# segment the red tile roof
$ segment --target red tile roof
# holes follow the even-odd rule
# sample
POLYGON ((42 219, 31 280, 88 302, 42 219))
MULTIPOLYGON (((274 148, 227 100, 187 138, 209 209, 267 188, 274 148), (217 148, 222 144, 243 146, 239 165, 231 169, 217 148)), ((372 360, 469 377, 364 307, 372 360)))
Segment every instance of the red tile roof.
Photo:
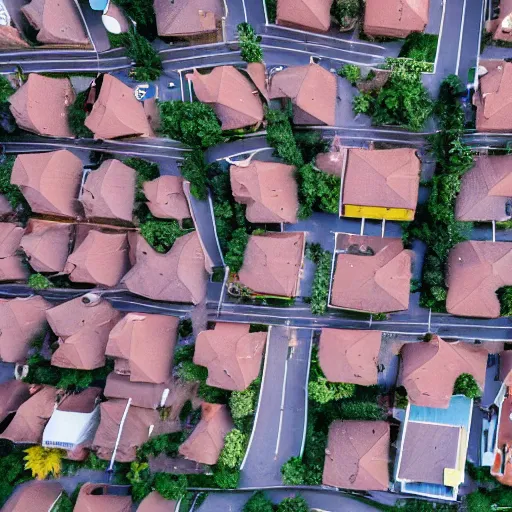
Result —
POLYGON ((191 217, 187 200, 183 188, 183 178, 175 176, 164 175, 151 181, 144 182, 143 187, 144 193, 147 199, 146 204, 154 217, 161 218, 177 219, 181 224, 182 220, 191 217))
POLYGON ((9 415, 16 412, 23 403, 30 398, 30 390, 29 392, 30 385, 19 380, 11 379, 0 384, 0 423, 9 415))
POLYGON ((22 263, 21 257, 17 253, 18 248, 22 237, 24 233, 24 229, 12 223, 4 223, 0 222, 0 281, 10 281, 23 280, 28 277, 28 269, 22 263))
POLYGON ((45 512, 51 510, 56 501, 63 492, 63 488, 61 484, 55 481, 51 482, 47 481, 30 481, 17 488, 2 508, 2 512, 45 512))
POLYGON ((277 9, 276 24, 281 25, 300 28, 308 31, 321 32, 327 32, 331 24, 331 19, 330 10, 334 0, 277 0, 277 9))
POLYGON ((131 512, 132 508, 132 500, 130 495, 122 495, 117 493, 108 494, 109 485, 92 483, 85 483, 80 489, 76 503, 73 512, 101 512, 105 511, 112 512, 131 512))
POLYGON ((137 512, 175 512, 177 502, 172 500, 168 500, 162 497, 157 491, 153 491, 145 498, 142 501, 137 509, 137 512))
POLYGON ((497 19, 486 22, 486 32, 493 32, 493 40, 498 41, 512 42, 512 22, 511 18, 512 12, 512 0, 500 0, 499 7, 499 15, 497 19))

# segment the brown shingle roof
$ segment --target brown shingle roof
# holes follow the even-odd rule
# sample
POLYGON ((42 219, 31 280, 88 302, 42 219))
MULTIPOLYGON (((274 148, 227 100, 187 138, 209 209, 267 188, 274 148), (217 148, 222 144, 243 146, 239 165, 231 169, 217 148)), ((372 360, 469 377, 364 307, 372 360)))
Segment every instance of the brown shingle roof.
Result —
POLYGON ((246 167, 230 165, 230 179, 234 198, 237 202, 247 205, 246 216, 248 221, 254 223, 279 223, 284 222, 297 223, 298 199, 297 185, 294 175, 295 167, 279 163, 254 160, 246 167))
POLYGON ((56 399, 58 393, 57 389, 49 386, 45 386, 39 391, 38 391, 19 407, 13 419, 6 429, 0 436, 0 438, 9 440, 15 443, 40 444, 42 440, 43 431, 53 412, 56 399))
POLYGON ((365 14, 364 19, 364 32, 369 35, 378 36, 399 37, 404 38, 412 32, 422 32, 425 28, 429 19, 429 0, 366 0, 365 14))
POLYGON ((63 272, 68 254, 72 225, 59 222, 52 222, 34 219, 30 219, 25 235, 21 239, 20 246, 23 250, 31 267, 37 272, 63 272))
POLYGON ((343 167, 346 155, 348 156, 348 149, 344 149, 341 151, 332 151, 324 153, 320 153, 316 155, 315 160, 315 166, 322 171, 328 174, 342 177, 343 167))
MULTIPOLYGON (((135 460, 137 448, 148 440, 151 425, 156 425, 159 420, 159 412, 152 409, 146 409, 134 406, 130 406, 127 413, 117 449, 115 460, 121 462, 130 462, 135 460)), ((93 447, 97 452, 98 457, 104 460, 111 460, 118 435, 120 424, 127 405, 127 400, 110 400, 100 404, 100 410, 101 420, 93 441, 93 447)))
POLYGON ((257 293, 289 297, 294 297, 298 294, 299 278, 303 258, 305 239, 303 232, 295 233, 268 233, 264 235, 254 235, 250 236, 245 252, 243 265, 239 272, 240 283, 257 293))
POLYGON ((512 155, 505 155, 501 156, 481 156, 476 159, 474 167, 462 176, 461 189, 456 201, 456 219, 464 221, 502 221, 510 219, 511 215, 506 213, 506 205, 512 195, 512 155))
POLYGON ((500 304, 496 292, 500 287, 512 285, 512 244, 504 242, 476 241, 467 241, 457 245, 450 251, 447 267, 447 278, 448 292, 446 306, 448 312, 455 315, 488 318, 497 318, 500 314, 500 304))
POLYGON ((404 148, 385 150, 368 150, 367 149, 349 149, 343 188, 343 204, 392 208, 402 208, 415 210, 417 205, 420 176, 420 161, 416 154, 416 150, 404 148))
POLYGON ((329 30, 331 22, 330 10, 334 0, 277 0, 277 10, 276 23, 279 25, 302 28, 309 31, 321 32, 325 32, 329 30))
POLYGON ((36 213, 70 217, 76 217, 79 213, 77 209, 78 204, 77 200, 82 178, 82 161, 68 150, 59 150, 45 153, 31 153, 18 155, 14 164, 11 176, 11 183, 19 186, 31 209, 36 213))
POLYGON ((207 283, 204 254, 196 231, 194 231, 178 238, 170 250, 165 254, 157 253, 141 236, 137 236, 136 249, 136 262, 131 269, 125 276, 122 281, 132 293, 157 300, 198 304, 203 300, 206 294, 206 283, 207 283))
POLYGON ((70 137, 74 136, 68 125, 68 106, 75 101, 75 94, 68 78, 52 78, 32 73, 30 73, 26 82, 9 99, 11 112, 20 128, 40 135, 58 137, 70 137))
POLYGON ((179 448, 179 453, 186 458, 200 463, 212 465, 217 463, 221 451, 224 445, 224 439, 227 433, 231 431, 233 427, 233 423, 228 409, 226 405, 214 404, 203 402, 201 419, 190 436, 179 448))
POLYGON ((194 363, 208 368, 208 385, 224 389, 241 391, 247 388, 258 375, 260 371, 262 357, 267 335, 265 332, 249 333, 250 324, 223 323, 218 322, 214 329, 201 332, 197 337, 195 346, 194 363))
POLYGON ((156 16, 158 35, 165 37, 190 36, 208 33, 217 31, 217 26, 220 22, 221 18, 224 14, 224 11, 221 0, 182 0, 179 2, 171 2, 167 0, 154 0, 154 8, 156 16))
POLYGON ((130 380, 136 382, 147 382, 157 384, 164 383, 170 378, 174 348, 176 341, 179 319, 172 316, 151 314, 129 313, 120 320, 110 333, 106 351, 107 356, 122 358, 128 360, 130 372, 130 380))
POLYGON ((289 67, 277 73, 272 77, 270 87, 270 98, 291 98, 293 105, 295 124, 303 124, 314 125, 318 124, 335 125, 336 111, 337 81, 335 75, 314 62, 307 65, 289 67))
POLYGON ((410 343, 404 345, 401 352, 400 384, 406 388, 409 400, 413 404, 426 407, 448 408, 456 380, 462 373, 470 373, 483 391, 485 381, 485 376, 488 352, 484 349, 464 342, 447 343, 438 336, 434 336, 430 342, 410 343))
POLYGON ((11 205, 9 201, 5 195, 0 194, 0 216, 2 216, 10 214, 13 210, 11 205))
POLYGON ((135 196, 136 171, 118 160, 111 159, 103 162, 97 170, 89 172, 85 182, 80 200, 83 206, 87 218, 96 218, 120 220, 131 222, 135 196))
POLYGON ((132 500, 130 495, 111 494, 107 494, 110 486, 104 484, 86 483, 81 488, 73 512, 131 512, 132 508, 132 500))
POLYGON ((169 218, 178 220, 180 223, 184 219, 191 217, 188 204, 183 189, 183 178, 175 176, 164 175, 151 181, 144 182, 143 186, 143 190, 147 200, 146 204, 154 217, 161 218, 169 218))
POLYGON ((508 350, 500 353, 500 380, 504 382, 508 386, 512 387, 512 350, 508 350))
POLYGON ((500 4, 499 8, 500 10, 498 18, 490 21, 486 23, 486 32, 493 32, 493 40, 503 41, 508 42, 512 41, 511 21, 512 7, 512 0, 500 0, 500 4))
POLYGON ((17 28, 10 26, 2 25, 0 28, 0 48, 4 50, 7 49, 26 48, 30 48, 30 45, 22 38, 20 33, 17 28))
POLYGON ((322 482, 324 485, 357 490, 388 490, 389 482, 389 469, 390 425, 385 421, 345 421, 339 420, 333 422, 329 428, 328 444, 325 453, 325 458, 322 482))
POLYGON ((488 73, 479 79, 480 87, 475 93, 473 97, 473 104, 477 107, 476 124, 477 131, 504 131, 512 129, 512 64, 504 61, 481 61, 479 64, 487 69, 488 73))
POLYGON ((52 507, 63 491, 63 487, 59 482, 37 481, 30 481, 16 489, 9 499, 2 508, 2 512, 43 512, 50 511, 52 507))
POLYGON ((239 71, 232 66, 217 66, 209 74, 200 74, 196 68, 193 73, 186 75, 187 80, 193 83, 195 94, 200 101, 211 105, 222 124, 222 130, 232 130, 251 126, 261 123, 264 117, 263 106, 258 94, 253 93, 256 89, 252 83, 239 71))
POLYGON ((346 251, 336 255, 336 266, 332 285, 331 304, 341 308, 376 313, 381 313, 404 310, 408 309, 409 301, 411 273, 411 251, 404 250, 401 239, 362 236, 342 234, 337 237, 337 248, 346 251), (357 254, 360 247, 373 249, 373 255, 357 254))
POLYGON ((108 301, 100 298, 98 302, 87 304, 83 303, 80 297, 49 309, 46 313, 47 319, 53 331, 59 337, 60 347, 52 354, 52 365, 80 369, 92 369, 104 366, 105 362, 105 350, 109 333, 120 317, 120 313, 113 308, 108 301))
POLYGON ((28 275, 28 271, 26 267, 22 265, 21 257, 17 255, 17 250, 25 230, 13 223, 0 223, 0 281, 9 281, 22 280, 26 279, 28 275))
POLYGON ((142 103, 135 98, 132 89, 116 78, 105 73, 99 95, 93 106, 92 111, 85 121, 85 125, 94 133, 94 138, 109 139, 131 136, 150 136, 151 130, 142 103))
POLYGON ((64 271, 72 282, 87 283, 112 287, 118 284, 120 280, 126 273, 130 267, 129 256, 129 247, 127 233, 105 233, 91 229, 87 235, 84 241, 78 245, 68 257, 64 271))
POLYGON ((0 359, 5 362, 21 363, 25 362, 31 343, 35 337, 42 332, 46 325, 45 311, 51 306, 41 297, 36 295, 28 298, 17 298, 8 300, 0 299, 0 359))
POLYGON ((37 35, 37 41, 42 43, 74 45, 89 45, 89 40, 77 6, 73 0, 31 0, 28 4, 24 5, 21 10, 32 26, 39 31, 37 35))
POLYGON ((246 71, 253 83, 257 88, 261 95, 268 101, 267 75, 265 63, 261 62, 252 62, 247 64, 245 71, 246 71))
POLYGON ((136 512, 175 512, 177 502, 172 500, 168 500, 162 497, 157 491, 153 491, 141 502, 136 512))
POLYGON ((456 426, 415 422, 408 422, 403 443, 398 478, 416 482, 421 482, 444 485, 444 468, 456 468, 461 427, 456 426))
POLYGON ((15 413, 22 404, 30 397, 29 384, 13 379, 0 384, 0 423, 10 414, 15 413))
POLYGON ((320 366, 328 381, 333 382, 343 382, 369 386, 377 384, 377 367, 382 335, 381 331, 369 331, 342 329, 323 328, 321 332, 318 355, 320 366))

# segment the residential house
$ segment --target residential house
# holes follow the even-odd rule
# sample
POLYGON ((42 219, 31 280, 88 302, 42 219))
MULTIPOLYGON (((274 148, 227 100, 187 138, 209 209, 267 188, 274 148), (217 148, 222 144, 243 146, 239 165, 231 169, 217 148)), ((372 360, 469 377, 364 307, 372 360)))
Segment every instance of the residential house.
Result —
POLYGON ((382 332, 374 330, 359 330, 322 328, 318 348, 318 357, 320 366, 325 376, 329 382, 336 382, 351 383, 366 386, 377 385, 377 368, 382 336, 382 332))
POLYGON ((208 369, 207 385, 229 390, 243 391, 257 378, 260 372, 263 353, 267 337, 267 332, 250 332, 250 324, 217 322, 213 329, 200 332, 196 340, 193 362, 208 369))
POLYGON ((472 375, 482 391, 484 387, 488 353, 484 348, 463 342, 447 342, 435 334, 428 342, 404 344, 401 353, 401 362, 399 380, 399 384, 406 388, 409 402, 417 406, 443 409, 449 407, 456 380, 462 374, 466 373, 472 375))
POLYGON ((332 282, 329 305, 336 308, 373 313, 384 313, 408 309, 410 291, 412 252, 404 249, 402 241, 396 238, 386 238, 336 233, 334 260, 334 276, 332 282))
POLYGON ((69 78, 52 78, 34 73, 30 73, 25 83, 9 98, 10 110, 20 128, 43 136, 72 138, 74 136, 68 124, 68 108, 75 100, 75 94, 69 78))
POLYGON ((19 245, 24 233, 24 229, 13 223, 0 222, 0 282, 5 281, 10 281, 25 280, 28 276, 28 270, 23 266, 21 258, 17 253, 19 245))
POLYGON ((296 297, 299 292, 299 283, 304 256, 305 236, 301 231, 296 233, 267 233, 263 235, 251 235, 245 250, 243 265, 238 273, 239 283, 256 294, 286 297, 296 297))
POLYGON ((421 163, 414 149, 403 148, 386 150, 370 150, 355 148, 350 148, 348 152, 342 179, 341 204, 340 216, 403 221, 410 221, 414 219, 418 196, 421 167, 421 163))
POLYGON ((170 250, 164 254, 157 252, 139 234, 134 245, 136 256, 136 261, 132 268, 121 280, 132 293, 156 300, 198 304, 203 300, 206 294, 207 273, 204 252, 198 234, 194 231, 178 238, 170 250))
POLYGON ((46 481, 32 480, 16 488, 2 508, 2 512, 51 512, 64 491, 62 485, 56 481, 46 481))
POLYGON ((172 500, 168 500, 164 498, 156 491, 153 491, 143 499, 138 508, 136 512, 175 512, 177 502, 172 500))
POLYGON ((118 512, 131 512, 132 508, 132 499, 130 495, 125 495, 118 492, 114 492, 116 486, 112 486, 105 484, 89 483, 85 483, 80 489, 73 512, 97 512, 101 511, 118 512))
POLYGON ((183 220, 191 217, 188 203, 183 188, 183 178, 177 176, 163 175, 151 181, 147 181, 143 183, 143 191, 147 200, 146 204, 154 217, 166 219, 177 219, 181 226, 183 220))
POLYGON ((421 495, 432 499, 456 500, 459 486, 464 482, 465 468, 472 414, 473 400, 461 395, 451 397, 446 408, 425 407, 409 403, 401 429, 398 444, 398 454, 395 472, 395 489, 401 493, 421 495))
POLYGON ((314 32, 326 32, 330 29, 331 21, 331 17, 330 10, 334 0, 277 0, 277 5, 276 24, 288 27, 314 32))
POLYGON ((22 49, 26 49, 30 48, 29 43, 23 39, 18 29, 13 26, 7 25, 2 25, 0 28, 0 48, 3 50, 22 49))
POLYGON ((13 379, 0 383, 0 424, 16 412, 23 403, 30 398, 30 385, 19 380, 13 379))
POLYGON ((187 80, 193 84, 194 92, 198 100, 211 106, 222 124, 222 130, 233 130, 251 127, 259 127, 264 117, 263 104, 259 96, 258 91, 249 79, 233 66, 217 66, 209 74, 202 74, 196 69, 190 74, 186 75, 187 80))
POLYGON ((247 205, 246 212, 246 218, 250 223, 296 223, 299 205, 297 185, 294 174, 296 170, 294 166, 273 162, 266 162, 253 160, 247 166, 237 165, 230 165, 230 180, 234 199, 239 203, 247 205))
POLYGON ((488 20, 486 23, 485 28, 486 32, 492 33, 492 39, 495 41, 501 41, 507 43, 512 42, 512 0, 499 0, 499 15, 496 19, 488 20))
POLYGON ((293 106, 294 123, 300 125, 328 125, 332 126, 336 125, 337 80, 335 75, 318 64, 312 62, 307 65, 287 67, 272 76, 269 85, 269 95, 271 99, 290 99, 293 106))
POLYGON ((0 218, 6 217, 6 216, 10 215, 13 211, 12 205, 10 203, 6 196, 2 194, 0 194, 0 218))
POLYGON ((19 186, 22 193, 34 213, 54 216, 76 218, 80 213, 78 199, 83 173, 83 165, 80 159, 67 149, 42 153, 27 153, 17 155, 11 174, 11 184, 19 186))
POLYGON ((365 34, 369 36, 400 38, 404 38, 413 32, 424 32, 429 19, 429 0, 366 0, 365 6, 364 23, 363 29, 365 34))
POLYGON ((389 487, 390 424, 384 421, 361 421, 337 420, 330 424, 327 446, 325 450, 325 458, 322 481, 323 485, 353 490, 376 490, 387 491, 389 487))
POLYGON ((446 281, 448 289, 446 308, 450 314, 461 316, 488 318, 496 318, 500 316, 500 303, 496 291, 502 287, 512 285, 512 244, 504 242, 478 241, 467 241, 458 244, 450 250, 447 266, 447 277, 446 281))
POLYGON ((477 131, 490 132, 508 131, 512 130, 512 63, 498 60, 482 60, 479 65, 486 69, 487 73, 479 78, 479 88, 473 96, 473 103, 476 107, 477 111, 476 118, 476 127, 477 131))

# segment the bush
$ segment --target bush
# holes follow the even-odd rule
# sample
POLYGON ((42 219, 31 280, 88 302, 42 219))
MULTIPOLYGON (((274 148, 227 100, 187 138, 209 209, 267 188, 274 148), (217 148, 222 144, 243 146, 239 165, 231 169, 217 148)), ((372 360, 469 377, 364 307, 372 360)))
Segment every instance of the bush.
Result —
POLYGON ((297 496, 292 498, 286 498, 280 502, 277 508, 277 512, 309 512, 310 509, 305 499, 301 496, 297 496))
POLYGON ((267 127, 267 141, 276 151, 277 155, 281 158, 288 164, 299 168, 304 165, 304 161, 300 151, 296 143, 293 133, 291 124, 287 114, 278 110, 269 109, 266 111, 267 127))
POLYGON ((346 78, 353 86, 360 80, 361 76, 361 72, 360 68, 356 65, 350 64, 346 64, 337 71, 339 76, 346 78))
POLYGON ((29 275, 28 286, 35 290, 39 290, 46 289, 50 288, 52 285, 51 281, 45 276, 39 273, 29 275))
POLYGON ((263 52, 260 45, 261 37, 256 35, 253 27, 248 23, 245 22, 238 24, 237 29, 238 39, 240 44, 241 56, 242 60, 249 63, 259 63, 263 61, 263 52))
POLYGON ((175 220, 160 220, 155 218, 151 215, 148 215, 147 219, 140 226, 140 233, 149 244, 158 252, 165 253, 171 249, 177 239, 191 231, 180 228, 179 223, 175 220))
POLYGON ((0 457, 0 471, 2 475, 2 479, 0 483, 0 506, 3 506, 12 493, 16 486, 24 482, 32 479, 30 471, 25 470, 24 459, 23 461, 24 453, 19 448, 15 447, 13 451, 0 457))
POLYGON ((328 251, 323 251, 318 260, 317 266, 313 280, 311 302, 311 310, 314 315, 322 315, 327 312, 330 281, 332 260, 332 253, 328 251))
POLYGON ((147 201, 143 191, 143 182, 152 181, 160 176, 158 164, 138 158, 131 157, 125 160, 123 163, 132 168, 136 171, 136 191, 135 202, 142 202, 147 201))
POLYGON ((352 107, 355 114, 367 114, 369 113, 373 103, 373 99, 370 93, 361 93, 353 98, 353 103, 352 107))
POLYGON ((273 512, 273 506, 272 502, 268 499, 262 491, 256 491, 246 503, 243 508, 243 512, 273 512))
POLYGON ((185 361, 180 364, 177 370, 178 377, 185 381, 189 382, 196 381, 201 382, 205 382, 208 376, 208 372, 207 368, 195 364, 191 361, 185 361))
POLYGON ((295 142, 305 162, 313 161, 318 153, 328 152, 330 149, 330 144, 328 140, 323 138, 321 134, 316 131, 310 130, 306 131, 299 131, 294 133, 295 142))
POLYGON ((177 457, 179 447, 184 440, 184 435, 182 431, 170 434, 164 434, 150 438, 142 445, 137 449, 137 459, 142 461, 147 460, 150 456, 155 457, 161 454, 164 454, 170 457, 177 457))
POLYGON ((225 262, 232 272, 238 272, 241 268, 243 264, 245 251, 249 238, 249 236, 244 228, 237 228, 232 234, 231 239, 227 243, 227 250, 225 258, 225 262))
POLYGON ((190 182, 190 193, 196 198, 200 200, 206 200, 208 196, 208 174, 208 168, 205 162, 203 153, 200 149, 196 149, 186 154, 180 170, 184 179, 190 182))
POLYGON ((145 0, 115 0, 114 3, 123 9, 129 17, 135 21, 137 25, 137 31, 142 35, 152 40, 157 36, 157 31, 155 13, 153 7, 153 2, 145 0))
POLYGON ((221 467, 214 472, 214 482, 219 488, 224 489, 232 489, 237 488, 239 482, 240 476, 240 469, 232 469, 221 467))
POLYGON ((70 129, 77 138, 92 138, 94 135, 92 131, 84 125, 87 115, 85 108, 85 103, 87 99, 88 91, 86 90, 77 94, 74 102, 68 108, 68 124, 70 129))
POLYGON ((467 373, 462 373, 455 381, 453 394, 461 394, 469 398, 473 399, 480 398, 482 395, 480 388, 476 381, 472 375, 467 373))
POLYGON ((267 12, 268 22, 271 23, 275 23, 276 18, 277 14, 277 0, 265 0, 265 3, 267 12))
POLYGON ((244 457, 247 440, 247 436, 237 429, 232 429, 225 437, 224 442, 224 446, 219 456, 218 463, 220 465, 231 469, 239 467, 244 457))
POLYGON ((147 82, 157 80, 161 75, 163 69, 161 59, 159 55, 148 40, 143 36, 131 28, 129 31, 118 36, 120 41, 125 48, 127 56, 131 58, 135 63, 135 67, 130 74, 138 81, 147 82))
POLYGON ((0 103, 7 103, 9 98, 15 91, 8 79, 4 76, 0 74, 0 103))
POLYGON ((341 404, 339 419, 367 421, 374 420, 382 420, 384 417, 384 412, 380 406, 377 403, 351 400, 344 400, 341 404))
POLYGON ((64 450, 49 448, 47 448, 37 445, 23 450, 27 454, 24 458, 25 462, 25 469, 32 471, 32 477, 42 480, 46 479, 50 475, 57 478, 60 474, 61 468, 61 460, 67 454, 64 450))
POLYGON ((17 186, 10 183, 12 170, 16 157, 13 155, 7 155, 0 163, 0 194, 5 195, 13 208, 14 208, 21 204, 29 208, 20 190, 17 186))
POLYGON ((173 500, 178 501, 186 494, 188 482, 187 483, 187 478, 184 474, 177 475, 159 472, 155 474, 154 485, 155 489, 160 493, 162 497, 168 500, 173 500))
POLYGON ((58 499, 51 509, 51 512, 73 512, 74 506, 73 502, 71 500, 65 492, 63 492, 58 499))
POLYGON ((198 102, 187 103, 179 101, 168 101, 159 103, 161 122, 161 132, 166 136, 179 141, 194 148, 207 148, 222 142, 223 138, 222 133, 221 126, 212 108, 208 105, 198 102))
POLYGON ((232 391, 229 402, 232 418, 235 420, 243 418, 250 415, 254 413, 255 391, 250 387, 242 391, 232 391))
POLYGON ((282 479, 284 485, 304 485, 305 481, 305 476, 307 469, 303 463, 301 457, 291 457, 281 468, 282 479))
POLYGON ((399 57, 409 58, 421 62, 435 63, 438 41, 438 36, 436 35, 413 32, 407 36, 400 52, 399 57))
POLYGON ((331 14, 335 19, 338 24, 343 28, 349 27, 351 24, 353 19, 358 17, 361 13, 361 7, 360 0, 334 0, 331 9, 331 14))
POLYGON ((501 316, 512 316, 512 287, 507 286, 500 288, 497 292, 498 297, 500 301, 501 311, 501 316))

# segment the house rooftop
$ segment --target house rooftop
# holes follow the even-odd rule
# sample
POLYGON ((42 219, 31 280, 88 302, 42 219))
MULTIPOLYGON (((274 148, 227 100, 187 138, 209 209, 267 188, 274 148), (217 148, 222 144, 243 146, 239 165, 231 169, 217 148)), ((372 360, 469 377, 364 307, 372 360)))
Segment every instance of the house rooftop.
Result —
POLYGON ((73 512, 98 512, 102 511, 117 512, 131 512, 132 508, 132 499, 130 495, 122 495, 118 493, 113 493, 109 494, 109 488, 113 487, 105 484, 85 483, 80 489, 76 503, 73 512))
POLYGON ((274 162, 267 162, 252 160, 250 164, 246 167, 234 165, 230 165, 230 180, 234 198, 239 203, 247 205, 246 212, 246 219, 252 223, 296 223, 299 205, 297 185, 294 174, 296 169, 292 166, 274 162))
POLYGON ((137 512, 175 512, 177 502, 172 500, 168 500, 164 498, 156 491, 152 491, 151 493, 144 498, 137 509, 137 512))
POLYGON ((343 184, 343 205, 353 205, 373 207, 409 209, 415 211, 418 199, 421 163, 414 149, 405 148, 381 150, 370 150, 355 148, 349 149, 343 184))
POLYGON ((423 32, 429 20, 429 0, 366 0, 364 19, 364 33, 370 36, 380 36, 404 38, 413 32, 423 32))
POLYGON ((489 71, 478 79, 480 86, 473 96, 473 104, 477 107, 476 122, 476 129, 479 131, 489 132, 500 131, 512 131, 512 63, 498 60, 483 60, 479 63, 489 71))
POLYGON ((21 257, 17 253, 18 248, 25 230, 14 223, 0 222, 0 282, 5 281, 10 281, 25 280, 28 276, 28 270, 22 263, 21 257))
POLYGON ((477 241, 467 241, 458 244, 450 250, 447 266, 447 281, 448 291, 446 305, 447 311, 451 314, 461 316, 488 318, 496 318, 500 316, 500 303, 496 293, 499 288, 512 285, 512 245, 505 242, 477 241))
POLYGON ((500 0, 499 7, 499 14, 498 18, 486 22, 486 32, 492 32, 494 41, 503 41, 508 43, 512 42, 512 0, 500 0))
POLYGON ((384 421, 358 421, 336 420, 329 427, 328 443, 325 452, 325 458, 322 482, 324 485, 353 490, 378 490, 387 491, 389 486, 390 425, 384 421))
POLYGON ((16 489, 2 508, 2 512, 38 512, 51 510, 55 503, 63 492, 63 487, 58 481, 46 481, 32 480, 20 486, 16 489))
POLYGON ((30 385, 19 380, 13 379, 0 383, 0 422, 3 422, 10 414, 15 413, 24 402, 30 398, 30 385))
POLYGON ((146 382, 156 384, 161 384, 169 380, 171 374, 173 355, 178 331, 179 319, 173 316, 135 313, 129 313, 116 324, 110 333, 106 351, 107 356, 124 359, 127 363, 131 382, 146 382))
POLYGON ((163 175, 151 181, 147 181, 143 183, 143 190, 147 200, 146 204, 154 217, 168 219, 177 219, 180 223, 185 219, 191 217, 188 203, 183 188, 183 178, 176 176, 163 175))
POLYGON ((233 66, 217 66, 209 74, 202 74, 195 68, 192 74, 187 74, 186 78, 193 83, 195 94, 199 101, 211 105, 222 125, 222 130, 233 130, 258 125, 262 122, 264 117, 263 104, 258 94, 254 94, 257 89, 252 82, 233 66))
POLYGON ((408 309, 409 303, 412 258, 411 251, 404 249, 401 239, 354 235, 348 234, 337 234, 336 241, 336 248, 338 253, 334 255, 336 262, 331 292, 330 305, 345 309, 361 311, 372 313, 383 313, 408 309))
POLYGON ((401 363, 399 381, 406 389, 409 401, 413 404, 425 407, 445 408, 449 406, 453 392, 456 379, 463 373, 470 373, 474 378, 482 391, 484 387, 488 353, 484 348, 462 342, 454 342, 448 343, 438 336, 433 336, 429 342, 409 343, 404 345, 401 352, 401 363))
POLYGON ((276 24, 286 26, 298 28, 308 31, 319 32, 327 32, 331 24, 331 17, 330 10, 334 0, 277 0, 277 7, 276 24))
POLYGON ((231 390, 241 391, 246 389, 260 373, 261 363, 267 336, 267 332, 258 332, 250 333, 250 324, 243 324, 218 322, 212 330, 203 331, 197 336, 193 361, 196 365, 205 366, 208 370, 208 377, 206 383, 210 386, 231 390))
POLYGON ((323 328, 321 332, 318 355, 320 366, 327 380, 331 382, 342 382, 368 386, 377 384, 377 370, 378 360, 381 343, 382 331, 370 331, 342 329, 323 328))
POLYGON ((240 283, 258 294, 273 295, 287 297, 295 297, 298 293, 300 274, 303 260, 305 240, 304 232, 295 233, 267 233, 263 235, 251 235, 245 250, 243 265, 238 274, 240 283))
POLYGON ((11 184, 18 185, 34 213, 75 218, 80 214, 78 198, 82 177, 83 164, 80 159, 67 149, 42 153, 27 153, 17 155, 11 174, 11 184))
POLYGON ((289 67, 273 75, 270 84, 270 99, 290 98, 293 104, 294 124, 319 125, 323 124, 331 126, 336 125, 337 81, 336 76, 316 63, 311 63, 307 65, 289 67))
POLYGON ((191 434, 187 439, 179 448, 179 453, 184 457, 199 463, 212 465, 217 463, 221 451, 224 445, 224 438, 233 428, 233 423, 228 409, 226 405, 214 404, 203 402, 201 419, 191 434))
POLYGON ((68 124, 68 107, 75 101, 75 94, 69 78, 52 78, 33 73, 30 73, 26 82, 9 98, 11 112, 20 128, 44 136, 73 138, 74 136, 68 124))
POLYGON ((136 262, 128 273, 121 280, 132 293, 156 300, 196 304, 202 301, 206 294, 207 273, 205 269, 205 258, 198 234, 194 231, 178 238, 170 250, 164 254, 157 252, 138 234, 136 244, 136 262))

